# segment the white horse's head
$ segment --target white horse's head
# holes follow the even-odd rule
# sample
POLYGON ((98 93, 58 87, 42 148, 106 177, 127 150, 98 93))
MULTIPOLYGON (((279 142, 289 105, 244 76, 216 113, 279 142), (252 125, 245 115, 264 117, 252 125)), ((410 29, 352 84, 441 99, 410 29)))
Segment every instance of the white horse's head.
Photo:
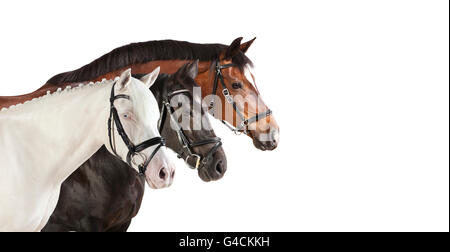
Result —
MULTIPOLYGON (((123 131, 133 146, 138 146, 146 141, 160 136, 158 129, 159 111, 158 104, 150 89, 159 74, 159 66, 156 70, 139 80, 132 77, 130 69, 123 72, 114 87, 115 96, 120 98, 114 100, 114 107, 117 111, 117 117, 123 127, 123 131)), ((150 187, 156 189, 171 186, 175 172, 175 167, 172 160, 169 157, 165 146, 158 149, 158 143, 142 150, 138 150, 130 157, 130 149, 125 142, 119 132, 117 121, 112 128, 111 133, 112 144, 107 144, 108 150, 114 153, 114 150, 120 158, 131 165, 136 171, 145 173, 146 180, 150 187)))

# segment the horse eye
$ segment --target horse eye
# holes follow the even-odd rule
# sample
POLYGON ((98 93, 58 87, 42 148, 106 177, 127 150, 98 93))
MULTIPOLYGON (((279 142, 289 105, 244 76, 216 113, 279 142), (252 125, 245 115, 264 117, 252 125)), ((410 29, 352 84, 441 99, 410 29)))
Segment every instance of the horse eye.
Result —
POLYGON ((123 116, 124 118, 128 118, 130 116, 128 114, 124 114, 123 116))
POLYGON ((178 107, 182 107, 182 102, 178 102, 178 107))
POLYGON ((234 82, 236 83, 232 83, 233 90, 234 89, 241 89, 242 87, 242 83, 238 82, 234 82))

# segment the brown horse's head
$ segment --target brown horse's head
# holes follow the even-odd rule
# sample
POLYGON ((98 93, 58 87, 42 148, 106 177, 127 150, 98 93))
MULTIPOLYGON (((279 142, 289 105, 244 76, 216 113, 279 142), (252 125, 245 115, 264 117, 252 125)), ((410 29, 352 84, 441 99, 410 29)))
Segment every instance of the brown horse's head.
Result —
POLYGON ((215 93, 219 98, 214 99, 214 106, 209 107, 216 118, 223 120, 232 125, 238 130, 246 134, 252 138, 254 144, 258 149, 265 150, 273 150, 278 146, 279 140, 279 127, 272 113, 262 99, 256 85, 254 76, 251 71, 252 67, 252 63, 245 54, 254 41, 254 39, 242 44, 241 43, 242 38, 236 38, 220 55, 219 60, 213 63, 209 71, 209 76, 208 81, 216 84, 217 89, 212 88, 210 93, 215 93), (214 75, 210 74, 214 71, 214 75))

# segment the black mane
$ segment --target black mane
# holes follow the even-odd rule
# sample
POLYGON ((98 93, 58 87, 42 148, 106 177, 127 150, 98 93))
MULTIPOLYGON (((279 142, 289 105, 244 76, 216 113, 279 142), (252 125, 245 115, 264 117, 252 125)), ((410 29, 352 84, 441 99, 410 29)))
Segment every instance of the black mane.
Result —
MULTIPOLYGON (((218 59, 221 52, 227 49, 228 46, 220 44, 199 44, 182 41, 168 40, 163 40, 159 41, 153 41, 131 44, 115 49, 109 53, 104 55, 91 63, 73 71, 59 74, 51 78, 47 83, 57 85, 69 83, 89 81, 107 73, 115 71, 134 64, 140 64, 152 61, 161 60, 187 60, 214 61, 218 59)), ((244 53, 240 52, 232 58, 233 63, 242 69, 245 64, 252 64, 249 58, 244 55, 244 53)))

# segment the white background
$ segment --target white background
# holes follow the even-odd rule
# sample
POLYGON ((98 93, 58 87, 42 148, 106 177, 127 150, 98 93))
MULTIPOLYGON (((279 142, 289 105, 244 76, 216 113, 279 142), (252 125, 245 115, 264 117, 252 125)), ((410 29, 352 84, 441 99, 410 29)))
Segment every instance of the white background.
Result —
POLYGON ((244 36, 245 40, 258 37, 248 54, 256 65, 256 78, 264 99, 274 112, 281 129, 281 143, 277 150, 270 152, 256 151, 249 138, 236 136, 216 122, 216 133, 222 137, 228 158, 228 173, 220 182, 204 183, 180 161, 176 181, 171 188, 158 191, 147 189, 142 209, 130 228, 131 231, 442 231, 449 230, 449 14, 449 2, 445 0, 425 1, 205 1, 42 1, 1 1, 0 6, 0 47, 1 95, 16 95, 31 92, 43 85, 54 74, 77 68, 120 46, 133 42, 171 38, 202 43, 229 43, 238 36, 244 36))

